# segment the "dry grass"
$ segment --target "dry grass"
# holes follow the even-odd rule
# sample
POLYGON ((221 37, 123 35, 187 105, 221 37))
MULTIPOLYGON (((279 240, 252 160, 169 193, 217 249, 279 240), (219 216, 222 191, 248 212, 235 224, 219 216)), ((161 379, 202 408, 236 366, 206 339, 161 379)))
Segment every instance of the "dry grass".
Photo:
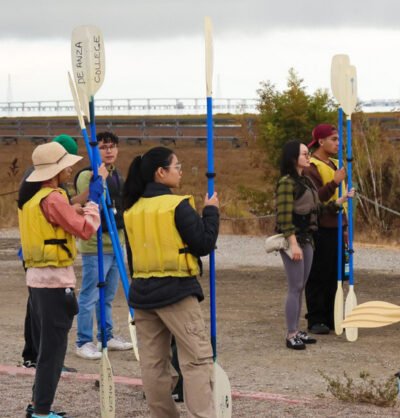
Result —
POLYGON ((360 403, 366 403, 376 405, 382 407, 394 407, 397 403, 398 391, 397 378, 391 375, 385 382, 378 382, 373 379, 368 372, 361 371, 359 375, 359 380, 355 381, 344 372, 344 382, 338 378, 328 376, 320 370, 319 372, 321 375, 328 383, 327 391, 331 393, 337 399, 345 402, 360 403))
MULTIPOLYGON (((239 190, 239 185, 258 191, 273 193, 273 188, 266 178, 265 156, 258 146, 255 136, 244 130, 242 134, 245 145, 239 148, 232 147, 230 142, 215 141, 214 165, 217 175, 215 179, 215 189, 218 193, 221 207, 222 218, 248 218, 246 219, 226 219, 221 221, 221 233, 264 235, 273 233, 274 219, 258 219, 253 215, 249 206, 243 199, 243 194, 239 190)), ((27 140, 20 140, 18 144, 6 145, 0 145, 0 228, 16 227, 18 223, 17 218, 16 202, 17 194, 5 194, 17 190, 21 178, 26 169, 31 165, 31 156, 34 146, 27 140)), ((183 166, 183 178, 182 187, 179 193, 194 195, 197 208, 201 209, 203 200, 207 190, 206 167, 207 152, 206 147, 192 142, 183 140, 172 146, 183 166)), ((393 246, 400 245, 400 238, 395 234, 383 236, 378 227, 366 226, 361 222, 355 227, 355 239, 359 242, 368 242, 393 246)), ((130 163, 136 155, 142 154, 152 147, 160 145, 155 141, 148 141, 141 145, 128 145, 121 142, 119 149, 118 166, 124 176, 126 174, 130 163)), ((75 167, 74 173, 89 164, 83 140, 79 141, 79 152, 86 157, 75 167)), ((272 195, 268 198, 273 199, 272 195)))
MULTIPOLYGON (((261 190, 265 187, 264 174, 262 170, 253 168, 252 160, 258 151, 255 145, 251 143, 240 148, 233 148, 230 142, 223 143, 216 140, 214 162, 216 175, 215 182, 215 189, 218 193, 221 205, 221 211, 224 216, 234 217, 253 216, 248 210, 246 204, 238 199, 238 185, 243 184, 261 190)), ((8 145, 0 145, 0 224, 0 228, 17 226, 16 194, 1 195, 8 192, 16 191, 24 172, 31 164, 31 156, 34 146, 28 141, 20 140, 18 144, 8 145), (17 167, 11 176, 9 175, 11 164, 16 160, 17 167)), ((205 146, 200 146, 187 141, 180 141, 175 145, 171 145, 183 165, 183 181, 180 193, 184 194, 189 193, 194 195, 197 207, 201 209, 203 200, 207 190, 206 167, 207 150, 205 146)), ((150 148, 160 144, 154 141, 149 141, 142 145, 128 145, 121 142, 119 149, 118 166, 125 177, 129 166, 134 157, 145 152, 150 148)), ((234 225, 230 221, 226 221, 223 228, 225 232, 246 233, 259 233, 258 220, 248 222, 240 221, 234 225)), ((79 145, 79 153, 86 157, 74 167, 74 173, 89 164, 83 140, 79 145)))

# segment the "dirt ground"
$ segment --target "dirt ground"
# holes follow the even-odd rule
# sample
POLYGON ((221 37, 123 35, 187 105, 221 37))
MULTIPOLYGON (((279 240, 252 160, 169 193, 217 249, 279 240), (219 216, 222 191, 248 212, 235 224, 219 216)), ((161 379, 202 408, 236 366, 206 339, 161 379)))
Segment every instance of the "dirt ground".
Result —
MULTIPOLYGON (((360 331, 358 340, 353 343, 347 342, 345 336, 328 335, 318 337, 318 343, 301 352, 287 349, 284 343, 285 328, 284 307, 286 282, 282 268, 244 268, 231 270, 217 269, 217 314, 218 356, 219 362, 229 376, 233 390, 245 392, 267 392, 271 394, 280 394, 288 401, 271 401, 242 398, 233 400, 233 417, 320 417, 400 416, 399 408, 381 408, 368 405, 348 404, 335 400, 326 390, 326 383, 317 370, 322 371, 331 376, 342 377, 344 371, 356 378, 361 371, 367 371, 378 380, 384 380, 400 370, 400 357, 398 345, 399 323, 389 327, 360 331), (301 403, 289 403, 297 400, 301 403)), ((22 268, 16 256, 19 239, 0 239, 0 259, 1 277, 0 310, 1 325, 0 330, 0 365, 16 366, 20 362, 23 343, 23 330, 27 293, 22 268)), ((100 417, 98 392, 93 383, 62 379, 58 387, 55 405, 66 409, 74 417, 100 417)), ((359 303, 377 299, 400 304, 400 275, 361 270, 356 272, 355 289, 359 303)), ((25 408, 29 400, 32 381, 32 376, 0 375, 0 417, 23 417, 25 408)), ((116 384, 117 417, 147 417, 148 411, 140 387, 116 384)), ((109 356, 113 367, 114 375, 140 378, 140 370, 132 352, 110 352, 109 356)), ((69 344, 65 364, 78 369, 79 373, 98 373, 99 365, 98 361, 86 361, 75 356, 76 321, 69 335, 69 344)), ((113 313, 117 333, 129 339, 126 323, 127 310, 124 296, 120 286, 113 313)), ((201 281, 204 291, 208 295, 208 278, 207 271, 201 281)), ((205 317, 209 318, 208 297, 202 305, 205 317)), ((76 271, 79 290, 80 284, 80 266, 78 261, 76 271)), ((186 416, 184 406, 180 405, 182 416, 186 416)), ((305 329, 306 323, 302 318, 300 328, 305 329)))

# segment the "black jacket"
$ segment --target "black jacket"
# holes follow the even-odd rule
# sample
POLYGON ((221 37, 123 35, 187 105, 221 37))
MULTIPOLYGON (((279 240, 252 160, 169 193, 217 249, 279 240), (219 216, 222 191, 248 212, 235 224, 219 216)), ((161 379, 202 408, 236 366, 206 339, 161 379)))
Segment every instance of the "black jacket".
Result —
MULTIPOLYGON (((143 279, 139 278, 135 278, 132 282, 129 295, 129 305, 134 308, 145 309, 152 309, 170 305, 179 301, 192 294, 202 301, 204 297, 201 287, 196 277, 192 277, 154 277, 143 279)), ((214 206, 208 206, 204 207, 202 217, 194 210, 186 198, 175 208, 175 224, 183 240, 192 254, 198 257, 207 255, 214 249, 218 234, 219 226, 219 210, 214 206)), ((171 193, 170 189, 165 185, 158 183, 149 183, 142 197, 148 198, 171 193)))

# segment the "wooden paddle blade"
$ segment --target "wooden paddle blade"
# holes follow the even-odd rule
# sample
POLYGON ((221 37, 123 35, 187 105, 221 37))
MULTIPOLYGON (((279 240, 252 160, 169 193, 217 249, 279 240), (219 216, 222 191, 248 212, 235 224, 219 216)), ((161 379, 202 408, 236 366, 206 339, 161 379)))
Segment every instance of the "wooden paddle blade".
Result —
POLYGON ((76 112, 78 117, 79 122, 81 130, 85 129, 85 125, 82 114, 81 110, 81 106, 79 100, 74 83, 71 76, 69 72, 68 73, 68 77, 70 89, 72 94, 76 112))
POLYGON ((81 108, 83 113, 86 117, 89 123, 90 123, 90 116, 89 103, 89 99, 85 90, 83 89, 77 89, 78 96, 81 104, 81 108))
MULTIPOLYGON (((96 93, 103 83, 105 75, 105 64, 104 41, 102 33, 100 29, 94 26, 89 25, 81 26, 75 28, 72 33, 71 50, 72 64, 75 81, 78 89, 84 90, 89 99, 96 93)), ((81 106, 86 106, 83 102, 81 106)), ((85 114, 87 114, 85 108, 85 114)))
POLYGON ((356 70, 355 66, 350 65, 346 70, 345 88, 344 99, 342 106, 344 112, 347 116, 348 119, 350 119, 351 115, 354 111, 357 103, 357 77, 356 70))
POLYGON ((364 311, 353 312, 347 316, 343 322, 343 326, 347 326, 351 327, 355 326, 365 328, 371 328, 380 327, 392 324, 400 321, 400 315, 387 314, 386 312, 380 312, 375 311, 363 310, 364 311), (357 323, 362 323, 363 325, 358 326, 357 323))
POLYGON ((231 386, 228 377, 226 373, 217 362, 214 362, 213 365, 214 381, 213 394, 215 410, 217 418, 230 418, 232 415, 232 403, 231 386))
POLYGON ((213 42, 212 25, 210 17, 206 16, 205 19, 205 52, 206 74, 206 93, 207 97, 212 97, 212 89, 213 67, 213 42))
POLYGON ((100 396, 101 418, 115 418, 115 391, 112 368, 108 357, 107 348, 102 348, 102 356, 100 364, 100 396))
POLYGON ((344 305, 343 292, 342 281, 338 281, 337 284, 337 289, 335 297, 334 306, 334 315, 335 333, 340 336, 343 332, 343 328, 342 324, 344 316, 344 305))
POLYGON ((136 331, 136 326, 132 324, 132 317, 130 311, 128 314, 128 318, 129 328, 131 339, 136 360, 139 361, 140 361, 139 357, 138 346, 136 331))
POLYGON ((331 66, 331 88, 333 95, 338 102, 341 107, 344 99, 345 89, 346 68, 350 66, 350 61, 348 55, 342 54, 337 55, 333 56, 331 66))
MULTIPOLYGON (((349 292, 346 299, 345 306, 345 316, 347 317, 353 310, 357 305, 357 301, 356 296, 354 290, 354 286, 350 284, 349 288, 349 292)), ((357 340, 358 336, 358 329, 354 327, 345 327, 345 332, 347 340, 353 342, 357 340)), ((342 325, 344 327, 343 322, 342 325)))
POLYGON ((357 314, 361 314, 376 315, 380 317, 385 317, 389 319, 389 318, 395 320, 400 320, 400 311, 389 310, 385 309, 373 308, 369 308, 371 309, 364 309, 360 310, 354 309, 352 313, 352 314, 356 315, 357 314))
POLYGON ((400 312, 400 306, 396 305, 392 303, 381 301, 370 301, 356 306, 354 310, 355 311, 361 311, 365 309, 369 310, 370 309, 376 309, 383 310, 387 311, 400 312))

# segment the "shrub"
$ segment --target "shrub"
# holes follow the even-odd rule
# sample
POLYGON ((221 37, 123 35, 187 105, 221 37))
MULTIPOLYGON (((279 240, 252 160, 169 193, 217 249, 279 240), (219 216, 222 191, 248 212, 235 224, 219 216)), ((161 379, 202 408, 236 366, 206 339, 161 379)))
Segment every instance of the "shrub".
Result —
POLYGON ((337 378, 330 377, 320 370, 318 371, 328 384, 327 389, 335 398, 345 402, 362 403, 368 403, 383 407, 390 407, 395 406, 397 402, 398 390, 397 380, 396 377, 389 377, 385 382, 377 382, 371 378, 369 372, 361 371, 359 375, 360 380, 356 382, 344 372, 344 382, 337 378))

